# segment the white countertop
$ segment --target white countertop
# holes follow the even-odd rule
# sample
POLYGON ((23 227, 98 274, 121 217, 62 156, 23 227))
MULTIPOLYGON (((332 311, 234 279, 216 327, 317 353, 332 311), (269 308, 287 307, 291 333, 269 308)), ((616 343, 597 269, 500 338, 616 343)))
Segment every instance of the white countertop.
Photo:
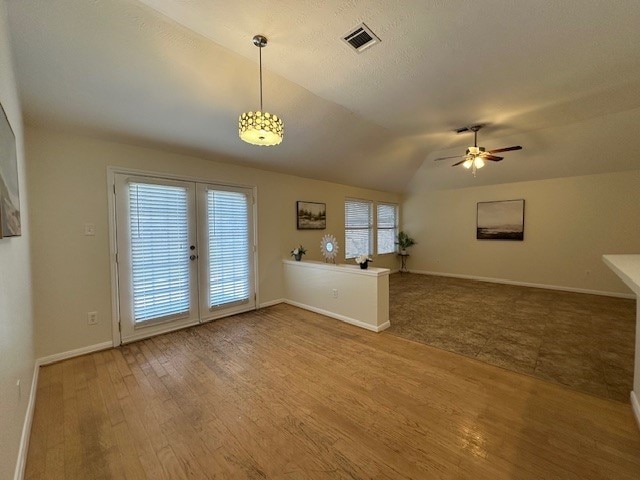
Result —
POLYGON ((603 255, 603 260, 625 283, 628 287, 632 289, 637 296, 640 297, 640 254, 629 254, 627 255, 603 255))
POLYGON ((358 264, 336 264, 308 260, 296 261, 285 259, 283 259, 283 263, 296 266, 297 267, 308 268, 337 270, 341 270, 348 273, 369 276, 381 276, 390 274, 390 269, 384 268, 378 268, 369 266, 367 269, 361 269, 358 264))

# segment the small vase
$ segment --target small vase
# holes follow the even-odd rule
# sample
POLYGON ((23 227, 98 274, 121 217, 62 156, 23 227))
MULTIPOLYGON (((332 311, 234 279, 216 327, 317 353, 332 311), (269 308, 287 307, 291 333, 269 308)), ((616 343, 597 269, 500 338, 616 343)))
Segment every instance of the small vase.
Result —
POLYGON ((361 269, 367 269, 368 267, 368 263, 370 262, 366 261, 360 264, 360 266, 361 269))
POLYGON ((302 255, 300 252, 299 254, 295 254, 294 256, 296 261, 301 261, 302 257, 302 255))

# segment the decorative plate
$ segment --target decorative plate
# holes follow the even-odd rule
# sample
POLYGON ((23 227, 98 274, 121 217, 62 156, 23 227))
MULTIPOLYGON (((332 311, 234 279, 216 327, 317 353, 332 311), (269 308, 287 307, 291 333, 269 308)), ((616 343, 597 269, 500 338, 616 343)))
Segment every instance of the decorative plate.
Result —
POLYGON ((337 255, 338 248, 337 241, 334 235, 327 234, 323 236, 321 242, 321 252, 324 257, 326 262, 330 262, 335 263, 335 259, 337 255))

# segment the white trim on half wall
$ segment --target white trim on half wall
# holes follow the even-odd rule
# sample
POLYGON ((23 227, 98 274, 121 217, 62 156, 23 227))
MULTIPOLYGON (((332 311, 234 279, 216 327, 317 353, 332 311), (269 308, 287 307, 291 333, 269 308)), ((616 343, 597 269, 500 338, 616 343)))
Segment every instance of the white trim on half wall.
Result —
POLYGON ((342 321, 349 324, 375 332, 380 332, 390 327, 390 322, 388 321, 378 326, 371 325, 350 317, 319 308, 315 307, 291 300, 285 299, 284 303, 316 313, 342 321))

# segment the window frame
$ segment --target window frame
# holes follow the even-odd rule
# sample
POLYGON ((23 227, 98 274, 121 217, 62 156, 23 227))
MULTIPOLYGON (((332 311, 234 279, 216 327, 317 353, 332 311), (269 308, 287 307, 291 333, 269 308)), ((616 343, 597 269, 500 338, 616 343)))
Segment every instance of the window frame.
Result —
POLYGON ((398 233, 399 229, 399 208, 398 204, 393 203, 389 202, 375 202, 375 208, 376 212, 375 219, 375 250, 377 256, 382 255, 393 254, 397 252, 397 250, 395 247, 398 233), (393 250, 386 252, 379 252, 379 244, 378 237, 380 229, 385 230, 393 230, 394 246, 393 250), (378 207, 382 205, 393 207, 394 213, 394 223, 393 227, 379 227, 379 214, 378 207))
MULTIPOLYGON (((344 204, 344 210, 345 214, 344 221, 344 256, 345 260, 352 260, 356 256, 348 256, 347 247, 347 239, 349 230, 368 230, 369 234, 369 255, 377 256, 395 254, 397 249, 390 252, 383 253, 379 253, 378 240, 378 205, 385 205, 394 207, 395 213, 395 224, 393 228, 394 234, 394 245, 399 230, 400 218, 400 209, 399 204, 392 202, 379 201, 353 197, 345 197, 344 204), (348 228, 347 225, 346 211, 348 202, 354 202, 368 204, 370 208, 370 220, 368 228, 348 228)), ((385 230, 391 230, 391 228, 385 228, 385 230)))

